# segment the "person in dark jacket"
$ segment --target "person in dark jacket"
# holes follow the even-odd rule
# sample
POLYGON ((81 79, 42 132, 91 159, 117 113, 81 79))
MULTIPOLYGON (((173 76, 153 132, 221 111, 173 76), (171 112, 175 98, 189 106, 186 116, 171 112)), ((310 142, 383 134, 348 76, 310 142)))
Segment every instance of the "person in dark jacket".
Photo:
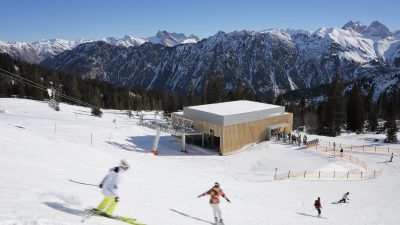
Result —
POLYGON ((314 206, 318 212, 318 217, 322 216, 321 215, 321 210, 322 206, 321 205, 320 198, 319 196, 317 200, 315 200, 314 205, 314 206))

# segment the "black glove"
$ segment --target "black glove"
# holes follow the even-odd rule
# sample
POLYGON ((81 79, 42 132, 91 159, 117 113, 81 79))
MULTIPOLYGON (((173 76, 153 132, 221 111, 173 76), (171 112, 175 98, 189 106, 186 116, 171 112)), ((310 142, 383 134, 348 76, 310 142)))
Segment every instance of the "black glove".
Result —
POLYGON ((115 198, 115 202, 119 202, 119 197, 117 195, 115 198))
POLYGON ((102 182, 99 186, 99 188, 102 188, 103 186, 102 182))
POLYGON ((226 199, 230 204, 231 202, 229 199, 226 199))

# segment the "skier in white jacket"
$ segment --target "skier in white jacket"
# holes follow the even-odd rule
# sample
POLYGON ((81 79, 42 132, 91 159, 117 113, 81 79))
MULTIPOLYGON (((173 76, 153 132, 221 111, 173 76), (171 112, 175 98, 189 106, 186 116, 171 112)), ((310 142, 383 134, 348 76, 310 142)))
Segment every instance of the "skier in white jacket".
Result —
POLYGON ((125 160, 121 160, 121 162, 119 166, 110 169, 107 175, 103 180, 99 186, 102 190, 103 196, 104 194, 104 198, 103 200, 94 211, 103 215, 103 216, 112 217, 112 215, 115 209, 118 202, 119 202, 119 198, 117 194, 118 187, 121 180, 121 176, 123 172, 127 171, 129 169, 129 165, 127 161, 125 160), (102 211, 105 210, 105 212, 102 211))
POLYGON ((349 192, 347 192, 343 195, 342 199, 337 203, 347 203, 345 202, 350 199, 348 199, 349 192))

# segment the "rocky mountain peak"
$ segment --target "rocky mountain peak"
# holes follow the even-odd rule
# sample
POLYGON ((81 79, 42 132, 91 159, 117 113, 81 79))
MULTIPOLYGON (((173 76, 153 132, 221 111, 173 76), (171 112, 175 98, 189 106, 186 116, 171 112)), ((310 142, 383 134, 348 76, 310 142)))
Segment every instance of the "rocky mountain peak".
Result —
POLYGON ((387 27, 383 24, 378 21, 374 21, 362 32, 364 36, 368 37, 372 39, 383 39, 385 38, 393 35, 387 27))
POLYGON ((346 23, 342 28, 342 29, 346 29, 347 30, 351 29, 359 33, 362 33, 367 27, 367 26, 358 21, 354 22, 355 21, 350 21, 346 23))

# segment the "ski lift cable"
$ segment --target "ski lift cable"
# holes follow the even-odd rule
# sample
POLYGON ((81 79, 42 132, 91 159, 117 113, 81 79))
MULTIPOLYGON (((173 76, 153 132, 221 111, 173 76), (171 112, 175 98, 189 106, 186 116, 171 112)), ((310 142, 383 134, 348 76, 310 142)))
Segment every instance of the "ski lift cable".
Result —
MULTIPOLYGON (((40 88, 46 91, 48 88, 32 81, 26 78, 20 76, 16 74, 14 74, 10 72, 0 68, 1 71, 0 72, 3 71, 7 72, 9 75, 14 76, 10 78, 13 79, 18 80, 15 78, 19 78, 23 80, 24 80, 30 84, 27 84, 28 85, 32 85, 30 86, 37 85, 33 87, 40 88)), ((99 108, 90 104, 66 95, 56 90, 54 90, 55 93, 59 95, 59 96, 70 100, 82 105, 84 105, 91 108, 99 108)), ((20 81, 18 82, 23 82, 21 81, 20 81)), ((23 83, 25 84, 27 83, 23 83)))
MULTIPOLYGON (((21 83, 40 89, 47 92, 48 88, 32 81, 23 77, 17 75, 4 70, 0 68, 0 74, 6 77, 21 83), (2 73, 1 71, 4 71, 8 73, 9 74, 2 73)), ((59 95, 59 96, 77 103, 81 105, 88 106, 86 107, 93 108, 100 108, 95 106, 80 100, 64 94, 56 90, 55 89, 55 94, 59 95)))
MULTIPOLYGON (((16 77, 21 79, 31 84, 27 84, 32 86, 35 85, 36 85, 35 87, 39 88, 39 87, 43 90, 47 90, 48 88, 32 81, 28 79, 12 73, 0 68, 1 71, 4 71, 11 75, 11 76, 16 77)), ((56 90, 54 90, 55 93, 61 97, 63 97, 72 101, 74 101, 78 103, 79 104, 85 105, 91 108, 98 108, 88 103, 82 101, 78 99, 76 99, 70 96, 68 96, 56 90)), ((14 78, 10 78, 12 79, 14 78)), ((14 79, 16 80, 15 78, 14 79)))

